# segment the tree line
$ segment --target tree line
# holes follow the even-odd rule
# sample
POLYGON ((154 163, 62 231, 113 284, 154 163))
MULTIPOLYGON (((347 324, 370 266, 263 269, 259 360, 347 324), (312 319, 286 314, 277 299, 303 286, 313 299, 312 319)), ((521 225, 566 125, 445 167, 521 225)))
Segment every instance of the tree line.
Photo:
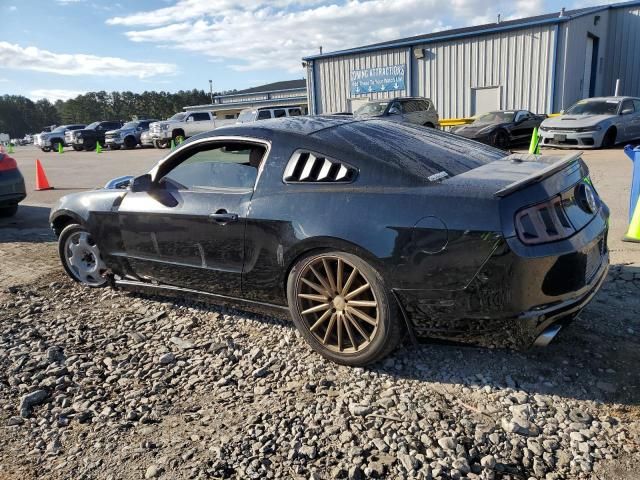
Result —
MULTIPOLYGON (((210 94, 202 90, 194 89, 186 91, 182 90, 174 93, 162 91, 146 91, 142 93, 125 92, 90 92, 65 101, 59 100, 53 103, 46 99, 34 101, 26 97, 18 95, 0 95, 0 133, 8 133, 11 138, 21 138, 26 134, 40 133, 45 126, 78 123, 88 124, 95 121, 110 120, 128 121, 134 117, 165 119, 177 112, 182 111, 183 106, 206 104, 210 104, 210 94)), ((215 95, 236 92, 232 90, 213 94, 215 95)))

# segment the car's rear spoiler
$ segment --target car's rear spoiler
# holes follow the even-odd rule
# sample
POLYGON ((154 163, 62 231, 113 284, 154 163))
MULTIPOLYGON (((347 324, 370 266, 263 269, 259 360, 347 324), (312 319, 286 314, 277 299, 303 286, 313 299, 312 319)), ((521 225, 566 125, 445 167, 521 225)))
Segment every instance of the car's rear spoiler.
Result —
MULTIPOLYGON (((526 185, 538 182, 560 171, 581 157, 582 152, 575 152, 561 158, 542 169, 529 176, 510 184, 494 193, 494 196, 503 197, 520 189, 526 185)), ((503 160, 510 160, 515 163, 522 162, 531 162, 540 161, 541 157, 536 155, 526 154, 512 154, 503 160)))

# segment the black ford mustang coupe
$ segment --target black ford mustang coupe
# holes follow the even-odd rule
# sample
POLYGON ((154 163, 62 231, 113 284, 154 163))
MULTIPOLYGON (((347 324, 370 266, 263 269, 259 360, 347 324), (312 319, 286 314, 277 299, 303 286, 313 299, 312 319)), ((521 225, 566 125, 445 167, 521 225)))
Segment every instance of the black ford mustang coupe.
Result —
POLYGON ((505 149, 513 145, 525 143, 530 141, 534 128, 538 128, 547 115, 537 115, 525 110, 511 110, 509 111, 495 111, 486 113, 475 117, 473 122, 463 126, 455 127, 452 132, 463 137, 473 139, 494 146, 498 148, 505 149))
POLYGON ((607 230, 608 210, 591 185, 587 168, 577 153, 567 157, 512 155, 445 132, 377 119, 362 120, 341 116, 284 118, 222 128, 189 139, 146 174, 113 180, 104 189, 65 196, 51 212, 51 224, 59 239, 59 253, 65 270, 74 280, 93 287, 106 285, 178 295, 195 295, 223 303, 236 302, 251 308, 276 308, 290 312, 294 322, 312 348, 335 362, 361 366, 386 356, 406 335, 520 348, 545 344, 594 297, 608 269, 607 230))

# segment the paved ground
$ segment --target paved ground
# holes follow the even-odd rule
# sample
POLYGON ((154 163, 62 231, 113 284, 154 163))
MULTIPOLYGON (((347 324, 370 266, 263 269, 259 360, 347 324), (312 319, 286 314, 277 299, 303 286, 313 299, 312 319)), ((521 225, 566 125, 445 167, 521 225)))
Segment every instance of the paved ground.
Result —
POLYGON ((635 480, 640 469, 640 317, 640 245, 620 242, 626 227, 631 164, 620 149, 584 153, 595 185, 612 210, 610 243, 613 266, 607 282, 594 301, 547 349, 522 353, 439 345, 406 346, 384 363, 365 370, 336 367, 312 353, 286 321, 185 301, 172 301, 105 290, 87 290, 71 283, 61 272, 47 218, 50 206, 65 193, 99 186, 115 176, 146 172, 166 151, 43 153, 32 148, 20 148, 15 155, 28 182, 29 195, 15 218, 0 220, 0 480, 7 478, 128 478, 413 478, 528 479, 593 478, 611 480, 635 480), (33 192, 35 158, 40 158, 56 191, 33 192))

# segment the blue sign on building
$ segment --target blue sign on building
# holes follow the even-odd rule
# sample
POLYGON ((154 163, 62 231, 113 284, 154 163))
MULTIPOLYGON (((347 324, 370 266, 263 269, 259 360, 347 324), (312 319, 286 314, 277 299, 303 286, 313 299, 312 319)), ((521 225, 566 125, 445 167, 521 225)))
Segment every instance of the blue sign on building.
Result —
POLYGON ((350 80, 351 96, 390 91, 405 90, 405 80, 406 64, 381 67, 376 67, 352 71, 350 80))

